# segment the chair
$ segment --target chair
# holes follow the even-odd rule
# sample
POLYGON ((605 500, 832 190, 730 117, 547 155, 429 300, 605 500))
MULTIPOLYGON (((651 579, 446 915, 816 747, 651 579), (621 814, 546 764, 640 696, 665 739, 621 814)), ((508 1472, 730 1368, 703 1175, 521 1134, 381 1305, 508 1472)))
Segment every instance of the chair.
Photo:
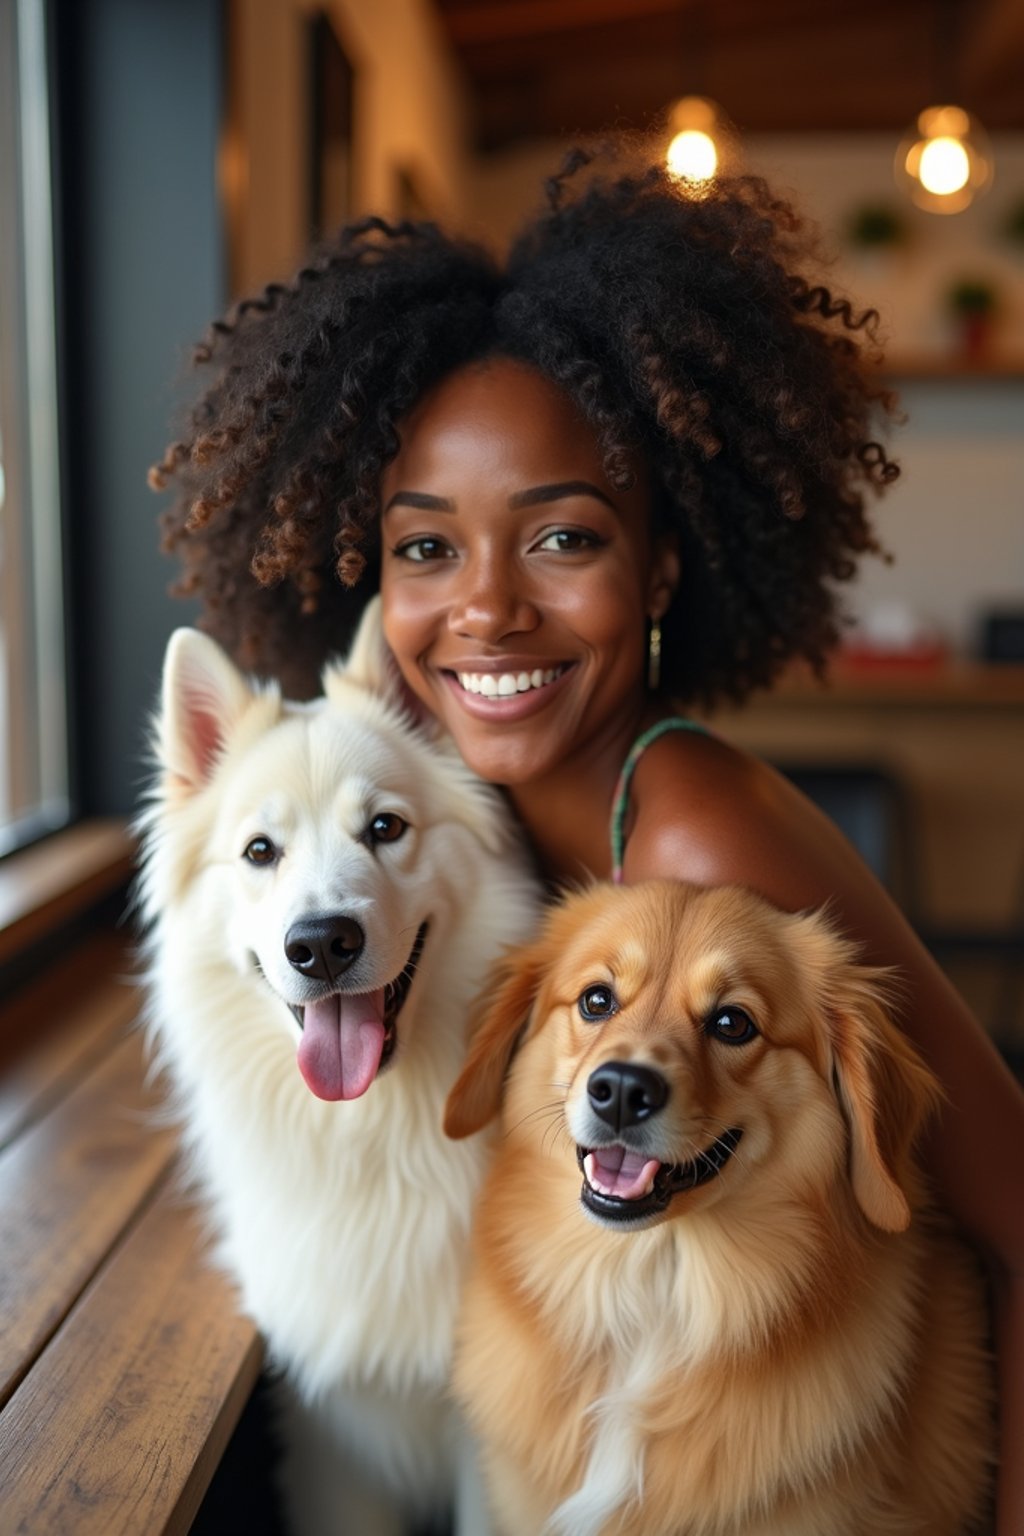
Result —
POLYGON ((911 919, 918 907, 910 800, 902 781, 888 769, 876 764, 779 764, 775 766, 838 826, 865 862, 911 919))

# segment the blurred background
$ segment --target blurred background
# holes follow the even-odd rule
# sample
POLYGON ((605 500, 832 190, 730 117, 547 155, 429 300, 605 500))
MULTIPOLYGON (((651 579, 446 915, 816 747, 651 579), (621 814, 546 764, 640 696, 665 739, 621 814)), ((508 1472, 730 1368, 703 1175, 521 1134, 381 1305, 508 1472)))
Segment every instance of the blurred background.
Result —
POLYGON ((905 474, 881 508, 880 527, 895 564, 870 561, 849 596, 850 636, 825 688, 800 675, 716 727, 782 765, 844 823, 1007 1050, 1021 1040, 1024 850, 1024 0, 479 0, 0 0, 0 846, 6 853, 71 824, 133 811, 144 774, 145 724, 168 632, 193 614, 166 594, 174 572, 158 551, 158 500, 146 488, 146 467, 160 456, 183 397, 191 345, 232 299, 292 273, 312 238, 361 213, 437 218, 499 247, 539 203, 541 184, 568 146, 611 127, 645 129, 663 153, 693 153, 691 177, 718 163, 763 172, 819 224, 833 284, 881 312, 886 376, 902 397, 907 420, 894 447, 905 474))

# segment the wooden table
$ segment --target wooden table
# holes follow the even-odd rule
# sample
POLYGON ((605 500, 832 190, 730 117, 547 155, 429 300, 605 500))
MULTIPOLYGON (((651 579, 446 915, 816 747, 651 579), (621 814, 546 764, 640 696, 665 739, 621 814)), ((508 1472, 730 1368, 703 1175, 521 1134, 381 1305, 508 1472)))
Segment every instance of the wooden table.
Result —
POLYGON ((201 1231, 181 1191, 174 1132, 154 1117, 159 1095, 147 1081, 137 990, 128 979, 131 961, 124 938, 100 930, 65 954, 44 976, 23 987, 0 1010, 0 1530, 56 1536, 150 1536, 187 1531, 259 1372, 263 1346, 252 1324, 238 1315, 229 1285, 204 1262, 201 1231))

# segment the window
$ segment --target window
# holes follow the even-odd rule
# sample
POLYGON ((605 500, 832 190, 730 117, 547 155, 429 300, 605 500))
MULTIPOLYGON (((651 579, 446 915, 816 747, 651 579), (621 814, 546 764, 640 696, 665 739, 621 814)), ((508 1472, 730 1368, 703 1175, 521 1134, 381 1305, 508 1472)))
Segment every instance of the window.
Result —
POLYGON ((69 800, 64 653, 64 602, 62 573, 51 156, 49 130, 49 79, 45 0, 11 0, 0 5, 0 853, 68 820, 69 800))

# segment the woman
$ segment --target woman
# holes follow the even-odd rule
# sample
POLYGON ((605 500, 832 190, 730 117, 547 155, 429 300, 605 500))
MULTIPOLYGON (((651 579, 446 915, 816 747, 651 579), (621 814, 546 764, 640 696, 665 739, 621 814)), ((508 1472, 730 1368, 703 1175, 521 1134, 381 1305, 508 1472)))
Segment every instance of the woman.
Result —
POLYGON ((1024 1529, 1024 1457, 1012 1453, 1024 1422, 1024 1233, 1012 1179, 1024 1142, 1024 1100, 996 1052, 894 906, 832 825, 771 769, 674 717, 677 704, 743 698, 799 655, 820 670, 837 636, 835 587, 876 544, 865 503, 897 473, 873 432, 892 404, 861 354, 874 322, 802 275, 809 247, 792 212, 752 178, 688 198, 657 167, 601 180, 580 153, 549 186, 549 208, 518 240, 505 265, 428 227, 367 222, 348 230, 287 288, 273 287, 214 329, 199 358, 213 376, 185 435, 153 473, 158 486, 174 477, 181 493, 166 520, 167 543, 185 557, 184 589, 203 597, 205 624, 246 664, 276 673, 293 692, 312 692, 325 655, 342 646, 361 593, 381 583, 387 636, 413 705, 442 723, 476 772, 504 786, 551 881, 615 875, 630 881, 661 874, 705 884, 743 883, 790 910, 828 902, 872 963, 898 967, 906 982, 905 1028, 943 1083, 949 1100, 927 1152, 948 1205, 990 1265, 999 1320, 1002 1397, 1001 1536, 1024 1529))

